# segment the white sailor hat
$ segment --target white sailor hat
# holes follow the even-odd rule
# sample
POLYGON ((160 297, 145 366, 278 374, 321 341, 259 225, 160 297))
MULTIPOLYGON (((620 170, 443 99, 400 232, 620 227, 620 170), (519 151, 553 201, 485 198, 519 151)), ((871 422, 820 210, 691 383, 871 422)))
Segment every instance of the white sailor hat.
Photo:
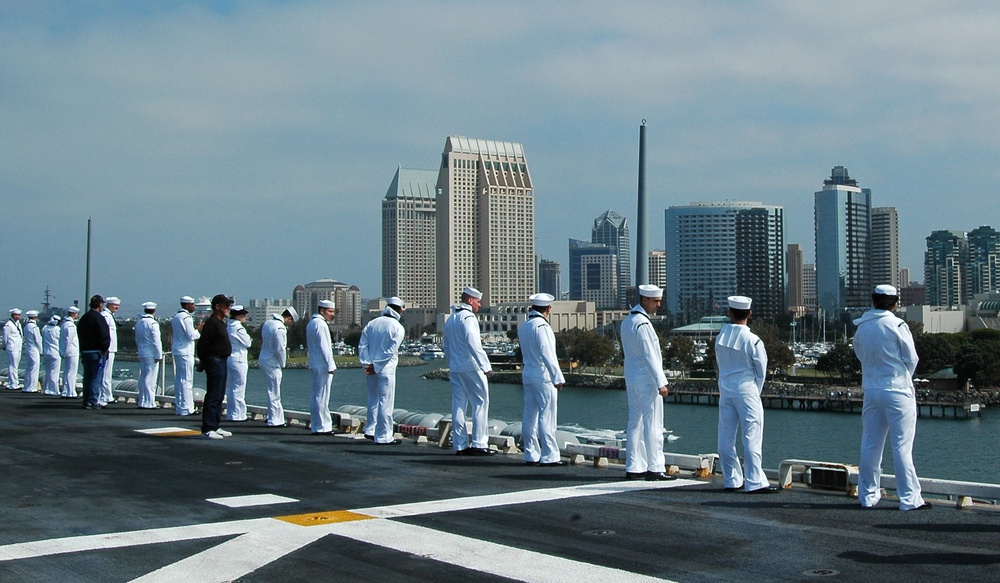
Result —
POLYGON ((77 314, 81 311, 80 310, 77 306, 69 306, 71 307, 67 308, 67 313, 73 314, 77 314))
POLYGON ((662 298, 663 293, 663 289, 655 285, 648 284, 644 284, 639 286, 639 295, 643 297, 654 298, 662 298))
POLYGON ((56 315, 52 315, 48 323, 53 325, 58 323, 62 318, 60 316, 56 315))
POLYGON ((330 300, 322 300, 318 302, 318 308, 329 309, 335 309, 335 302, 330 300))
POLYGON ((109 305, 113 304, 116 305, 120 305, 120 300, 118 297, 112 296, 106 298, 105 303, 109 305))
POLYGON ((400 308, 405 309, 405 302, 399 297, 394 296, 386 299, 386 304, 388 305, 395 306, 400 308))
POLYGON ((146 302, 142 304, 142 308, 145 310, 154 310, 157 308, 157 304, 154 302, 149 301, 151 302, 146 302))
POLYGON ((530 305, 534 306, 543 307, 550 306, 555 299, 553 295, 546 293, 537 293, 529 296, 528 298, 530 305))
POLYGON ((12 315, 19 315, 23 312, 18 308, 13 308, 9 310, 9 313, 12 315))
POLYGON ((463 293, 464 294, 476 299, 482 299, 482 292, 475 288, 470 286, 464 288, 463 293))
POLYGON ((744 296, 729 296, 728 299, 729 308, 737 310, 751 310, 752 299, 748 297, 744 296))
POLYGON ((185 295, 180 297, 179 302, 180 304, 195 303, 195 301, 193 297, 185 295))
POLYGON ((244 306, 238 304, 230 307, 230 314, 239 315, 248 313, 244 306))
POLYGON ((38 316, 39 312, 36 310, 30 310, 26 312, 25 311, 25 316, 29 318, 33 318, 38 316))
POLYGON ((875 286, 874 294, 878 295, 893 296, 897 296, 898 294, 897 290, 894 286, 886 284, 875 286))
POLYGON ((299 317, 294 307, 289 306, 285 308, 284 312, 288 314, 292 319, 293 323, 294 322, 298 321, 299 317))

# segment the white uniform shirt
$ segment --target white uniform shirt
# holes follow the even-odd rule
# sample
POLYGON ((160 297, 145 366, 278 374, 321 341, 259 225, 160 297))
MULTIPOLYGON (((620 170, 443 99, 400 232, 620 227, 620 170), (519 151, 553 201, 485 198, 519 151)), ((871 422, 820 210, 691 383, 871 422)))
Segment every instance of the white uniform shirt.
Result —
POLYGON ((518 337, 523 359, 523 367, 522 380, 524 384, 535 383, 549 383, 556 385, 565 383, 565 379, 559 367, 556 352, 556 345, 553 331, 546 318, 532 309, 528 314, 528 320, 518 328, 518 337))
POLYGON ((74 356, 79 356, 79 343, 77 335, 77 330, 76 321, 72 318, 68 317, 62 320, 59 341, 59 348, 60 356, 64 358, 74 356))
POLYGON ((389 375, 395 372, 398 362, 398 350, 405 336, 405 330, 399 321, 400 315, 392 309, 387 307, 380 317, 375 318, 366 325, 362 332, 358 352, 359 359, 363 367, 373 363, 376 373, 389 375))
POLYGON ((159 360, 163 358, 163 354, 160 329, 159 324, 152 314, 144 314, 137 322, 135 326, 135 338, 139 357, 151 358, 155 360, 159 360))
POLYGON ((20 323, 11 319, 6 322, 3 328, 3 337, 5 349, 9 352, 16 353, 21 351, 23 338, 22 329, 20 323))
POLYGON ((200 338, 200 334, 196 329, 193 323, 193 319, 190 313, 182 309, 171 319, 172 333, 172 345, 171 350, 174 355, 190 356, 194 356, 195 352, 195 341, 200 338))
POLYGON ((307 326, 307 343, 309 368, 318 371, 333 371, 337 369, 333 357, 331 336, 328 322, 320 314, 314 314, 307 326))
POLYGON ((110 337, 110 344, 107 352, 116 354, 118 346, 117 327, 117 323, 112 312, 106 308, 101 312, 108 324, 110 337))
POLYGON ((36 321, 29 319, 25 325, 23 330, 24 336, 24 348, 25 352, 31 352, 40 353, 42 346, 42 341, 38 325, 37 325, 36 321))
POLYGON ((478 320, 468 303, 452 307, 452 313, 445 322, 443 336, 443 348, 447 358, 450 372, 469 372, 480 371, 488 374, 492 369, 487 355, 482 347, 478 320))
POLYGON ((287 358, 287 330, 282 315, 272 314, 271 318, 262 327, 262 345, 258 361, 260 367, 281 368, 285 366, 287 358))
POLYGON ((871 309, 854 321, 858 328, 853 339, 853 348, 862 366, 862 387, 865 391, 878 390, 913 393, 913 376, 918 362, 918 358, 910 331, 905 322, 887 310, 871 309))
POLYGON ((638 387, 642 386, 656 389, 667 385, 667 379, 663 371, 662 362, 662 354, 658 338, 653 328, 651 321, 641 305, 636 305, 621 325, 621 342, 625 357, 624 362, 626 383, 638 387))
POLYGON ((60 325, 47 323, 42 329, 43 345, 43 356, 54 358, 60 356, 60 325))
POLYGON ((252 343, 251 338, 242 322, 234 318, 228 321, 227 328, 232 347, 232 351, 229 359, 233 362, 246 363, 248 358, 248 350, 252 343))
POLYGON ((763 342, 746 325, 728 324, 721 329, 716 341, 715 353, 719 371, 719 384, 720 390, 737 392, 741 387, 753 385, 758 393, 762 391, 766 375, 767 357, 763 342))

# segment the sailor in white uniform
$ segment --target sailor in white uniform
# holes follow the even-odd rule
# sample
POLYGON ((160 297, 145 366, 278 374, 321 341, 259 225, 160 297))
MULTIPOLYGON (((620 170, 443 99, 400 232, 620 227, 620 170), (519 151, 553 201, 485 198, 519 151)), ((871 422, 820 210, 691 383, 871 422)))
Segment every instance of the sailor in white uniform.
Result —
POLYGON ((248 367, 248 350, 251 345, 251 338, 245 327, 248 311, 241 305, 233 305, 230 310, 227 328, 233 350, 227 361, 227 387, 226 392, 227 420, 239 422, 247 420, 247 410, 245 396, 248 367))
POLYGON ((329 323, 333 319, 335 311, 335 302, 328 300, 321 300, 318 304, 318 313, 314 314, 307 326, 306 334, 308 357, 312 388, 312 396, 310 406, 310 427, 312 434, 333 434, 333 425, 329 407, 330 391, 333 375, 337 367, 334 361, 329 323))
POLYGON ((105 298, 105 307, 101 312, 108 324, 110 339, 110 343, 105 362, 103 366, 103 378, 101 379, 100 394, 98 397, 98 404, 102 406, 115 402, 111 384, 113 372, 113 367, 118 347, 117 324, 114 315, 120 308, 120 298, 113 296, 105 298))
POLYGON ((777 493, 780 489, 770 486, 762 467, 763 409, 760 397, 766 375, 767 357, 763 342, 746 326, 751 313, 752 299, 744 296, 730 296, 728 313, 731 323, 723 327, 716 339, 715 354, 718 367, 720 399, 719 403, 718 448, 726 492, 743 489, 749 493, 777 493), (742 427, 745 468, 741 467, 736 445, 736 437, 742 427))
POLYGON ((43 389, 45 395, 60 396, 60 381, 61 361, 59 343, 60 345, 60 317, 54 314, 42 329, 43 347, 43 356, 45 367, 45 373, 43 389))
POLYGON ((30 310, 25 313, 27 320, 23 328, 24 342, 24 353, 26 361, 23 391, 31 393, 39 392, 38 383, 41 361, 42 340, 39 328, 37 324, 38 314, 37 310, 30 310))
POLYGON ((624 370, 629 411, 627 430, 626 479, 631 480, 644 479, 648 481, 673 480, 675 476, 665 474, 665 460, 663 452, 663 397, 668 394, 667 380, 663 370, 663 358, 658 338, 649 317, 649 313, 655 313, 661 303, 663 290, 655 285, 644 284, 639 286, 639 304, 633 307, 621 326, 621 341, 624 354, 624 370))
POLYGON ((264 374, 268 403, 268 409, 266 423, 267 427, 283 427, 287 424, 285 418, 280 395, 281 383, 283 374, 281 369, 285 366, 287 359, 287 327, 293 324, 298 318, 297 311, 292 307, 288 307, 280 314, 274 314, 262 325, 262 345, 258 360, 259 370, 264 374))
POLYGON ((159 368, 163 358, 160 327, 154 315, 158 304, 151 302, 141 304, 145 312, 135 325, 135 337, 140 367, 140 375, 138 381, 139 394, 137 401, 138 408, 145 409, 157 409, 155 397, 156 385, 159 374, 159 368))
POLYGON ((193 395, 193 380, 195 356, 195 343, 200 337, 200 333, 194 324, 192 314, 195 310, 195 299, 190 296, 182 296, 179 300, 181 308, 171 320, 172 332, 172 341, 171 350, 175 367, 174 378, 175 415, 184 416, 195 414, 195 407, 193 395))
POLYGON ((488 377, 492 372, 492 367, 482 346, 478 319, 475 314, 480 310, 482 293, 475 288, 466 287, 462 293, 460 305, 452 306, 452 313, 444 323, 443 348, 448 361, 450 382, 452 389, 452 445, 457 455, 489 455, 496 452, 488 448, 488 412, 489 404, 488 377), (471 403, 472 433, 470 437, 466 423, 466 409, 471 403))
POLYGON ((395 377, 398 360, 398 350, 405 337, 405 330, 399 320, 405 308, 405 302, 397 297, 391 297, 386 300, 387 305, 380 316, 371 320, 363 329, 358 350, 358 355, 366 376, 367 390, 367 415, 364 435, 378 444, 398 444, 402 441, 394 438, 392 414, 394 409, 395 377))
POLYGON ((524 399, 524 407, 522 423, 522 439, 526 464, 546 467, 562 465, 559 445, 556 439, 557 405, 558 394, 565 382, 557 357, 554 333, 548 322, 548 318, 554 298, 551 294, 540 293, 529 296, 530 309, 526 321, 518 327, 518 337, 523 359, 523 371, 522 376, 524 399))
POLYGON ((899 300, 896 288, 890 285, 878 285, 871 296, 874 307, 853 322, 858 326, 853 339, 853 347, 862 367, 862 388, 864 392, 861 455, 859 470, 858 497, 863 508, 873 508, 881 499, 881 461, 887 435, 891 436, 895 473, 895 483, 900 510, 929 509, 932 505, 924 501, 912 457, 917 415, 913 378, 918 359, 911 333, 906 323, 892 313, 899 300))
POLYGON ((76 390, 76 382, 79 365, 80 351, 76 325, 76 320, 79 316, 79 308, 72 306, 67 309, 67 316, 62 319, 59 340, 59 346, 62 368, 60 389, 62 398, 75 398, 79 395, 76 390))
POLYGON ((8 355, 8 377, 7 388, 10 390, 19 390, 21 387, 18 368, 22 352, 23 338, 22 326, 20 320, 22 312, 19 308, 14 308, 9 311, 10 317, 3 327, 3 338, 5 349, 8 355))

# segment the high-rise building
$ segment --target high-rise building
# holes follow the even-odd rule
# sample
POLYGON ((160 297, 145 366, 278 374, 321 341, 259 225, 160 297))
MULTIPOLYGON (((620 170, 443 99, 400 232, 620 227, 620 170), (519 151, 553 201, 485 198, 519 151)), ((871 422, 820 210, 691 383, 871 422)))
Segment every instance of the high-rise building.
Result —
POLYGON ((538 265, 538 291, 542 293, 547 293, 552 295, 558 299, 561 293, 560 286, 560 264, 554 261, 541 259, 538 265))
POLYGON ((303 285, 298 285, 294 288, 292 296, 292 304, 302 318, 308 318, 317 311, 318 302, 322 300, 332 300, 336 306, 335 315, 331 325, 343 329, 353 325, 360 325, 362 321, 361 293, 358 287, 354 285, 349 285, 333 279, 322 279, 303 285))
POLYGON ((273 315, 280 314, 289 307, 293 307, 292 300, 286 299, 250 299, 247 305, 248 315, 248 322, 257 327, 261 326, 273 315))
POLYGON ((966 266, 969 253, 968 242, 963 231, 938 230, 933 232, 926 239, 927 248, 925 252, 924 267, 924 283, 927 304, 931 306, 946 306, 959 307, 969 298, 966 266))
POLYGON ((785 284, 783 207, 764 205, 760 202, 728 201, 723 202, 692 203, 688 206, 669 207, 665 212, 665 243, 667 259, 667 288, 664 302, 672 313, 685 315, 689 321, 710 314, 718 314, 731 294, 749 295, 754 300, 753 311, 758 318, 772 318, 785 312, 784 294, 785 284))
POLYGON ((831 178, 824 180, 823 189, 814 193, 814 212, 817 297, 818 308, 824 310, 826 318, 835 318, 845 309, 867 309, 871 305, 872 280, 870 250, 871 224, 871 189, 858 187, 858 182, 850 177, 846 167, 837 166, 832 169, 831 178))
POLYGON ((400 297, 412 308, 435 307, 436 194, 437 171, 398 167, 382 203, 382 297, 400 297))
POLYGON ((616 249, 607 245, 580 240, 569 239, 569 300, 593 302, 598 309, 618 309, 620 300, 618 290, 619 273, 617 261, 618 257, 616 249))
POLYGON ((975 295, 997 291, 1000 284, 1000 273, 998 273, 998 260, 1000 260, 1000 234, 990 226, 981 226, 968 232, 969 264, 969 272, 970 298, 975 295))
POLYGON ((616 307, 620 308, 627 307, 626 292, 631 283, 631 260, 629 231, 627 219, 609 209, 593 221, 591 243, 602 244, 612 248, 617 256, 617 267, 618 271, 617 286, 619 301, 616 307))
POLYGON ((534 192, 522 144, 451 136, 446 141, 437 180, 436 261, 436 304, 439 312, 447 312, 450 305, 458 301, 465 286, 475 286, 483 292, 483 305, 522 301, 535 291, 534 192))
POLYGON ((890 284, 897 288, 909 283, 899 281, 899 250, 898 217, 896 207, 873 207, 871 211, 871 249, 872 281, 873 285, 890 284))
POLYGON ((787 245, 786 258, 786 276, 787 280, 786 293, 786 304, 788 311, 800 317, 805 313, 805 303, 803 291, 803 253, 800 245, 796 243, 791 243, 787 245))
POLYGON ((804 263, 802 271, 802 285, 803 299, 807 314, 815 314, 817 310, 816 270, 815 264, 804 263))
POLYGON ((648 283, 655 285, 661 288, 666 288, 667 284, 666 259, 666 252, 663 250, 652 250, 648 252, 648 283))
POLYGON ((899 269, 899 287, 904 287, 908 286, 912 282, 910 274, 910 268, 904 267, 899 269))

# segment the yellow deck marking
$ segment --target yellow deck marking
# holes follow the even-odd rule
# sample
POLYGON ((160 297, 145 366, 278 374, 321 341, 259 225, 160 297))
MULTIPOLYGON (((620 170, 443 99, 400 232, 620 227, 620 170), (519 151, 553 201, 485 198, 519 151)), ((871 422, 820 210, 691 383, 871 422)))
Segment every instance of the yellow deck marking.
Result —
POLYGON ((302 526, 313 526, 373 519, 376 517, 365 514, 343 510, 339 511, 334 511, 283 516, 275 517, 275 519, 302 526))

